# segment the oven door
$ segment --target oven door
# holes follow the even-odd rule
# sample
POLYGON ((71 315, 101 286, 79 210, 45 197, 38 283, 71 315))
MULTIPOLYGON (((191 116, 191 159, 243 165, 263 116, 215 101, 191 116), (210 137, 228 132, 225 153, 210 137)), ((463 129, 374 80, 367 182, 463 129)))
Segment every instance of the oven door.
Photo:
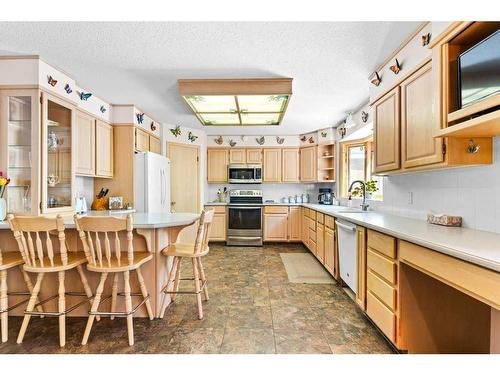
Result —
POLYGON ((262 245, 262 206, 228 206, 228 223, 227 244, 229 245, 233 244, 238 245, 262 245))

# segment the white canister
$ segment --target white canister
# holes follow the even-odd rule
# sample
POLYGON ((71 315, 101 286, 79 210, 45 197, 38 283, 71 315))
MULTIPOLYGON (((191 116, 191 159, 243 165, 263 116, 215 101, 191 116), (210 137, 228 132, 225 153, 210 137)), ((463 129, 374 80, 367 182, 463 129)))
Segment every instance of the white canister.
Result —
POLYGON ((4 198, 0 198, 0 221, 4 221, 6 217, 7 213, 7 206, 6 201, 4 198))

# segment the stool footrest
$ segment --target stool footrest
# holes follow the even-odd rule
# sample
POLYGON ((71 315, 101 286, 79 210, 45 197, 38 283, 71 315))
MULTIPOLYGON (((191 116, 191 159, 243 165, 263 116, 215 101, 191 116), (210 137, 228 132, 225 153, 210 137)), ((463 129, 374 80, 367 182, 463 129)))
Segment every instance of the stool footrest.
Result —
MULTIPOLYGON (((89 297, 84 293, 78 292, 66 292, 64 296, 81 296, 86 297, 84 300, 74 305, 62 312, 49 312, 25 311, 24 313, 28 315, 43 316, 52 316, 56 317, 60 316, 65 315, 74 310, 85 303, 86 303, 95 296, 89 297)), ((57 294, 44 299, 46 300, 41 301, 34 306, 34 311, 38 307, 60 296, 57 294)))
MULTIPOLYGON (((142 301, 137 305, 129 312, 108 312, 94 311, 96 312, 89 311, 89 315, 110 316, 125 317, 135 313, 144 303, 150 299, 150 295, 149 294, 145 297, 144 297, 142 301)), ((99 301, 99 305, 104 302, 108 300, 113 296, 109 295, 99 301)), ((130 297, 137 296, 141 296, 142 298, 142 293, 130 293, 130 297)), ((125 296, 124 292, 116 294, 121 297, 125 296)))
MULTIPOLYGON (((201 283, 200 291, 199 292, 191 291, 168 291, 167 289, 171 283, 167 283, 162 289, 162 293, 167 294, 200 294, 204 289, 207 283, 208 282, 204 281, 200 278, 199 280, 201 283)), ((184 280, 189 280, 193 281, 196 279, 192 278, 180 278, 179 280, 183 281, 184 280)))
MULTIPOLYGON (((27 298, 12 306, 11 306, 4 310, 0 310, 0 313, 8 312, 12 310, 29 301, 29 298, 27 298)), ((29 296, 32 295, 28 292, 8 292, 7 295, 10 296, 29 296)))

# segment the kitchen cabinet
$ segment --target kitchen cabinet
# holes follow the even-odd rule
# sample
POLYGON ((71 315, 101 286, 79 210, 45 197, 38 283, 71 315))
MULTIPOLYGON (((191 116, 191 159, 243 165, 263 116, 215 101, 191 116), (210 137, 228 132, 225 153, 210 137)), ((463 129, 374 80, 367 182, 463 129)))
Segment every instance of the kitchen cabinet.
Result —
POLYGON ((266 148, 263 152, 263 182, 281 182, 281 148, 266 148))
POLYGON ((357 235, 357 283, 356 298, 356 302, 361 309, 365 312, 366 306, 366 286, 367 282, 366 265, 366 229, 358 225, 356 229, 357 235))
POLYGON ((159 138, 155 137, 156 136, 149 135, 149 151, 154 153, 161 154, 161 142, 159 138))
POLYGON ((77 111, 76 116, 76 127, 75 131, 77 140, 76 145, 76 156, 75 173, 79 175, 90 176, 94 176, 96 173, 96 131, 95 118, 80 111, 77 111))
POLYGON ((238 149, 231 148, 229 151, 229 163, 232 164, 242 164, 247 162, 246 157, 246 150, 241 148, 236 148, 238 149))
POLYGON ((300 155, 299 148, 287 148, 282 150, 282 179, 281 177, 282 182, 299 182, 300 176, 300 155))
POLYGON ((148 133, 143 130, 139 128, 135 128, 135 147, 136 151, 142 152, 146 152, 150 150, 149 135, 148 133))
POLYGON ((422 166, 441 162, 444 160, 443 149, 443 142, 442 138, 433 138, 434 133, 441 129, 439 116, 435 116, 434 105, 435 98, 434 91, 434 84, 432 72, 432 62, 429 62, 422 67, 405 80, 401 85, 401 132, 402 164, 403 168, 408 168, 422 166))
POLYGON ((327 270, 333 275, 335 274, 335 229, 325 226, 324 241, 324 265, 327 270))
POLYGON ((207 181, 210 183, 223 183, 227 182, 228 178, 228 169, 229 153, 227 149, 213 148, 207 150, 207 181))
POLYGON ((317 178, 317 146, 310 146, 306 147, 300 149, 300 182, 316 182, 317 178))
POLYGON ((309 217, 308 219, 307 213, 308 209, 303 207, 301 210, 302 212, 301 232, 301 238, 303 243, 307 248, 308 246, 308 242, 309 236, 308 229, 308 223, 309 217))
POLYGON ((325 252, 324 243, 324 235, 325 231, 324 228, 324 224, 317 222, 316 231, 316 255, 318 259, 321 263, 324 263, 324 250, 325 252))
POLYGON ((96 163, 95 172, 96 176, 101 177, 113 177, 113 127, 103 121, 97 120, 95 128, 95 135, 96 141, 95 145, 96 153, 96 163))
POLYGON ((373 135, 374 141, 374 173, 396 170, 400 168, 400 119, 399 86, 386 94, 373 104, 372 108, 374 121, 374 131, 373 135))
POLYGON ((290 206, 288 216, 288 240, 295 242, 300 242, 301 238, 301 223, 302 219, 301 214, 301 207, 296 207, 290 206))
POLYGON ((262 163, 262 149, 260 148, 248 148, 250 149, 246 149, 246 163, 251 164, 258 164, 262 163))
POLYGON ((227 220, 226 207, 217 205, 215 206, 205 206, 206 210, 214 209, 214 216, 210 227, 209 240, 213 242, 226 241, 227 220))

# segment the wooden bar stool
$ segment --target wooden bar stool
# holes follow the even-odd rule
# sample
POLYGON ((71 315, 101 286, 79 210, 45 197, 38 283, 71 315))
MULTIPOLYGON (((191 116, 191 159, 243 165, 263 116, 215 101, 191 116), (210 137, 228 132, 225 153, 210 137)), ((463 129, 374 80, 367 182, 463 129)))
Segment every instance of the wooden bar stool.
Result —
POLYGON ((25 334, 32 315, 45 316, 57 316, 59 320, 59 341, 62 348, 65 344, 65 322, 66 314, 74 310, 84 303, 90 302, 93 296, 81 265, 87 262, 84 253, 73 251, 68 251, 65 235, 65 229, 62 217, 59 215, 54 218, 19 216, 9 215, 8 220, 19 248, 24 263, 23 270, 29 273, 37 273, 36 285, 32 288, 31 295, 24 316, 21 328, 16 343, 22 343, 25 334), (58 293, 37 303, 38 295, 41 289, 42 281, 46 273, 54 273, 58 273, 58 293), (77 268, 85 293, 75 292, 65 292, 65 271, 77 268), (58 297, 58 312, 33 311, 37 308, 58 297), (71 307, 66 309, 66 296, 86 296, 87 298, 71 307), (51 237, 54 230, 57 234, 58 239, 54 247, 51 237))
MULTIPOLYGON (((202 211, 199 222, 196 238, 194 243, 176 243, 168 246, 162 250, 163 256, 173 256, 173 264, 167 282, 162 289, 162 292, 166 294, 172 294, 172 301, 175 301, 176 294, 195 294, 197 299, 199 319, 203 319, 203 310, 201 296, 201 292, 204 291, 205 301, 210 300, 206 283, 206 278, 201 259, 203 256, 207 255, 209 251, 208 242, 208 237, 211 224, 214 214, 214 209, 207 211, 202 211), (193 278, 181 278, 180 275, 182 258, 190 258, 192 263, 193 271, 193 278), (194 291, 178 291, 180 280, 194 280, 194 291), (169 289, 172 285, 172 290, 169 289)), ((167 297, 165 294, 162 304, 160 317, 163 318, 167 307, 167 297)))
POLYGON ((81 217, 76 215, 75 220, 88 262, 87 269, 92 272, 97 272, 101 274, 100 279, 95 295, 82 341, 82 346, 87 344, 95 316, 108 316, 112 319, 116 316, 127 318, 127 326, 129 346, 134 344, 133 321, 133 315, 137 309, 145 303, 150 321, 154 318, 149 295, 140 268, 144 264, 152 259, 153 255, 148 252, 134 252, 133 243, 133 224, 131 214, 125 218, 105 217, 81 217), (135 271, 138 277, 141 293, 131 293, 130 282, 130 271, 135 271), (102 298, 105 282, 109 273, 113 273, 112 295, 102 298), (115 312, 117 296, 123 296, 125 300, 126 312, 115 312), (119 235, 119 231, 127 231, 127 250, 122 253, 119 235), (111 298, 111 312, 98 311, 100 303, 105 301, 111 298), (124 293, 118 293, 118 281, 117 277, 119 273, 123 273, 124 283, 124 293), (143 296, 142 300, 137 306, 132 307, 132 296, 143 296), (111 242, 114 242, 114 256, 112 255, 111 242))

